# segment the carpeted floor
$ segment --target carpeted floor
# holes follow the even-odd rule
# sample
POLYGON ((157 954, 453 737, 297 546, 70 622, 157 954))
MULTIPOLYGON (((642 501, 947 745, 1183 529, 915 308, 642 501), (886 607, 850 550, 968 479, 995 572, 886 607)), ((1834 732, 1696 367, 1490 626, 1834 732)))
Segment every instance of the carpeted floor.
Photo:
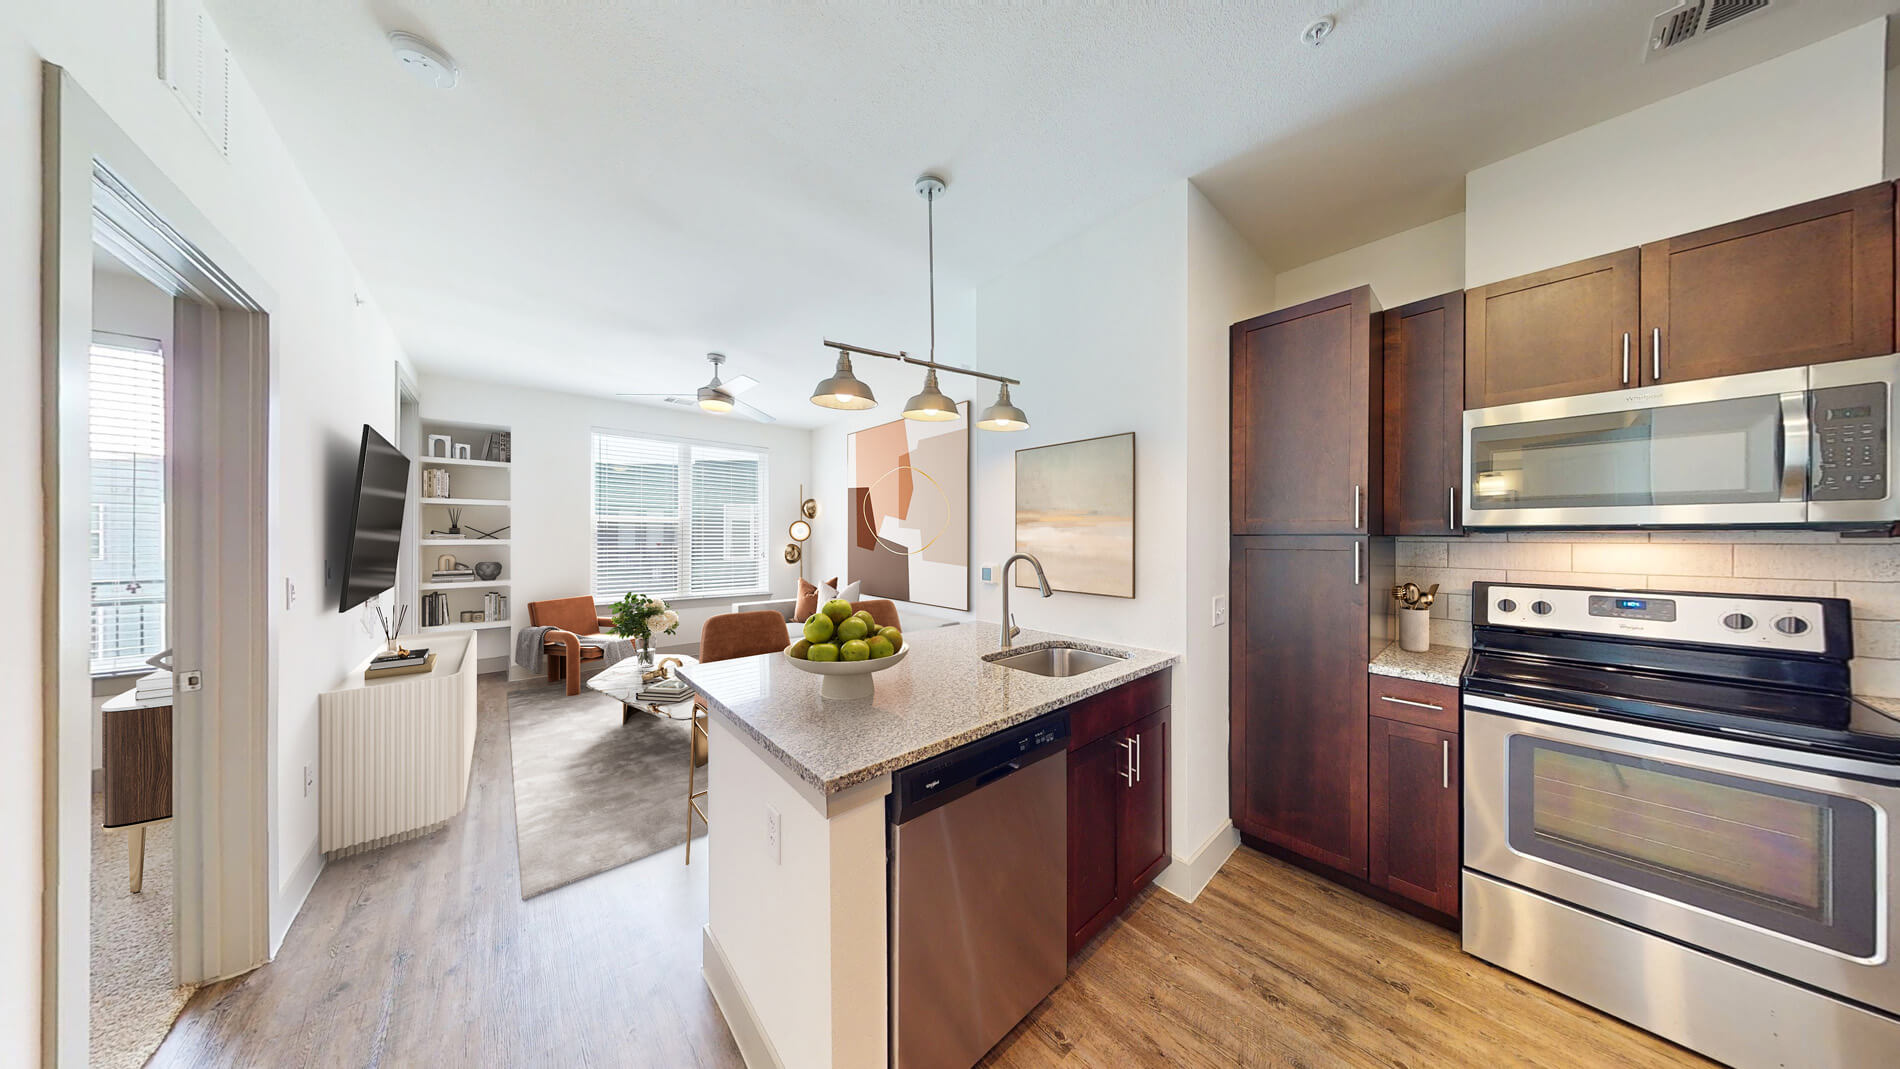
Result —
MULTIPOLYGON (((568 697, 561 686, 528 679, 508 686, 508 714, 521 894, 529 898, 683 843, 686 839, 686 801, 690 723, 639 715, 623 726, 621 703, 583 687, 580 695, 568 697)), ((695 818, 693 835, 704 836, 705 825, 695 818)), ((704 788, 706 768, 700 769, 698 784, 704 788)))
POLYGON ((175 986, 173 981, 174 877, 171 821, 148 826, 142 892, 130 893, 126 831, 103 829, 103 795, 94 794, 92 804, 90 1065, 95 1069, 139 1069, 165 1038, 195 988, 175 986))

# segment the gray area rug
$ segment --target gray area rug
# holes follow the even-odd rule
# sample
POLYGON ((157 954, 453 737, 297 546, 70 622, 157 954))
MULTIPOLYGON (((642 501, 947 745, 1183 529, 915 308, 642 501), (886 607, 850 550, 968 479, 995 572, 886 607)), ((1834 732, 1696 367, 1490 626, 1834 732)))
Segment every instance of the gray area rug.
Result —
POLYGON ((173 972, 174 888, 173 826, 170 820, 148 826, 142 892, 130 893, 126 831, 103 829, 103 795, 92 795, 90 1065, 95 1069, 139 1069, 162 1043, 195 987, 175 985, 173 972))
MULTIPOLYGON (((639 715, 623 726, 621 703, 584 687, 579 695, 568 697, 563 688, 536 679, 508 684, 508 710, 521 892, 524 900, 686 842, 686 797, 691 723, 639 715)), ((705 836, 705 825, 695 817, 693 835, 705 836)), ((703 789, 707 769, 701 768, 697 783, 703 789)))

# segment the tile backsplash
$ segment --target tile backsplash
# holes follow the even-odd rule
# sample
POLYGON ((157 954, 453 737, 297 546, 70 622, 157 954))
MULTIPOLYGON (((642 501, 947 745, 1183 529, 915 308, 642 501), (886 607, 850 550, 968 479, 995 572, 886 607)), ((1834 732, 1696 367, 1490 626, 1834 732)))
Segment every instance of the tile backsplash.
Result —
POLYGON ((1480 580, 1667 590, 1736 592, 1846 598, 1851 602, 1856 657, 1851 666, 1856 693, 1900 698, 1900 542, 1845 538, 1826 532, 1525 532, 1517 533, 1473 533, 1460 538, 1395 538, 1392 556, 1396 581, 1441 586, 1433 611, 1432 642, 1460 646, 1470 645, 1471 585, 1480 580))

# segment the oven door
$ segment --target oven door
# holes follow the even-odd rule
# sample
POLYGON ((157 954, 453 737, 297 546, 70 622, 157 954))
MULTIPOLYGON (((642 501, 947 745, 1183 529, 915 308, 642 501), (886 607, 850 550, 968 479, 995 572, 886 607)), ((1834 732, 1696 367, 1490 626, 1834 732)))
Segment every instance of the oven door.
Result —
POLYGON ((1672 939, 1895 1013, 1900 1013, 1900 973, 1888 954, 1895 914, 1890 892, 1895 880, 1890 821, 1900 806, 1900 787, 1856 778, 1856 770, 1894 776, 1883 766, 1537 708, 1474 695, 1465 701, 1465 864, 1469 868, 1672 939), (1789 767, 1789 758, 1831 767, 1789 767))
POLYGON ((1709 525, 1782 525, 1808 522, 1807 483, 1810 451, 1807 367, 1787 369, 1496 407, 1464 413, 1465 523, 1467 527, 1709 525))

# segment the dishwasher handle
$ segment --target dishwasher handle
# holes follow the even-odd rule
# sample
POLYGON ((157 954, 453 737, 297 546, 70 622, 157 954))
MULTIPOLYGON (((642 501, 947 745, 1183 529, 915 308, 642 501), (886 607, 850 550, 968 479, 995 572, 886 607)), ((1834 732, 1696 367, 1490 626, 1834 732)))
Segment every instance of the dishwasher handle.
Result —
POLYGON ((981 788, 1004 778, 1011 774, 1021 770, 1023 763, 1019 761, 1012 761, 992 769, 978 777, 974 783, 974 788, 981 788))

